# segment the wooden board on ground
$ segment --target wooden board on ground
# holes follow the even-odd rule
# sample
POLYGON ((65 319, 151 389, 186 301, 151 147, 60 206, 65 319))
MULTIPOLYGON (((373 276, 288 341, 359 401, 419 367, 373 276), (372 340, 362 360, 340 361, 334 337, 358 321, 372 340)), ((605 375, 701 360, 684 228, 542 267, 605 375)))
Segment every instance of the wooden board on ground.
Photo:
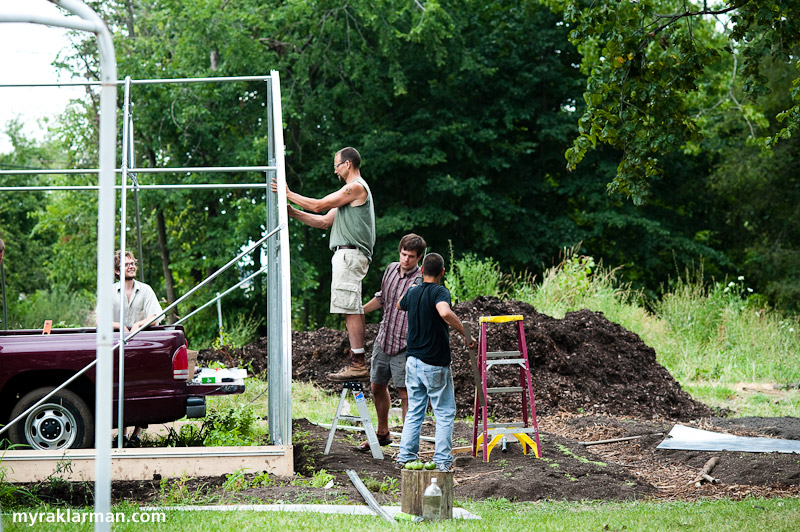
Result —
MULTIPOLYGON (((455 447, 451 449, 451 454, 461 454, 472 453, 472 446, 462 446, 460 447, 455 447)), ((427 450, 425 451, 419 451, 418 454, 420 456, 427 456, 435 454, 435 450, 427 450)))
MULTIPOLYGON (((113 480, 148 480, 186 476, 215 476, 232 473, 243 469, 253 473, 265 471, 280 476, 293 476, 293 446, 253 446, 249 447, 139 448, 112 449, 111 475, 113 480)), ((5 451, 0 468, 5 470, 7 482, 39 482, 51 477, 71 481, 93 481, 95 477, 95 449, 71 449, 57 452, 31 450, 5 451)))

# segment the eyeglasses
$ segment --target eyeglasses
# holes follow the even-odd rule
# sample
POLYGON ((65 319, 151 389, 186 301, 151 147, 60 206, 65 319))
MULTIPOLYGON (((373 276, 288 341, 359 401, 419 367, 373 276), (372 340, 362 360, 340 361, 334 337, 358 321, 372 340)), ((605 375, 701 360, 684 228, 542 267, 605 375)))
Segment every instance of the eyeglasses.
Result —
POLYGON ((133 268, 133 269, 137 268, 137 263, 133 262, 135 263, 126 263, 125 266, 126 269, 130 269, 133 268))
POLYGON ((346 160, 334 165, 334 170, 338 169, 338 167, 347 162, 349 162, 346 160))

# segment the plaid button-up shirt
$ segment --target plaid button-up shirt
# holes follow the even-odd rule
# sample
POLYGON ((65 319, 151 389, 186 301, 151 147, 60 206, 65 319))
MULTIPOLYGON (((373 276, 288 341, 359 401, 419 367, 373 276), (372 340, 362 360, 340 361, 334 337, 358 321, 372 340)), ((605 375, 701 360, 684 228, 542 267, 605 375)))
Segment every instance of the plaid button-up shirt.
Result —
POLYGON ((374 295, 381 303, 383 310, 383 314, 378 333, 375 341, 387 355, 395 355, 406 349, 408 328, 407 319, 407 312, 397 309, 397 303, 414 283, 416 279, 421 278, 421 274, 419 266, 401 275, 400 262, 393 262, 386 269, 381 284, 381 290, 374 295))

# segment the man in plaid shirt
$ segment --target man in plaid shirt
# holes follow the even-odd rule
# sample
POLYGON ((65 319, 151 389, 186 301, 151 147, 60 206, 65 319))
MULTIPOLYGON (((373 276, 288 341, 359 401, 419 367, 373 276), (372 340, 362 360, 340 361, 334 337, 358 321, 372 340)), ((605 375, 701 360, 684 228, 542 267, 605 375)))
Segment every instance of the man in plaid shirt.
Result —
MULTIPOLYGON (((418 263, 427 247, 423 238, 412 233, 402 237, 399 246, 399 261, 391 263, 386 269, 381 282, 381 289, 363 308, 364 314, 382 308, 383 313, 370 362, 371 367, 370 376, 371 388, 378 419, 377 434, 379 444, 383 446, 391 443, 388 421, 388 415, 391 403, 388 387, 390 378, 396 388, 401 399, 403 420, 408 410, 408 397, 405 385, 406 343, 408 329, 407 312, 398 309, 397 305, 410 287, 421 282, 422 277, 418 263)), ((366 440, 356 448, 362 451, 370 451, 369 444, 366 440)))

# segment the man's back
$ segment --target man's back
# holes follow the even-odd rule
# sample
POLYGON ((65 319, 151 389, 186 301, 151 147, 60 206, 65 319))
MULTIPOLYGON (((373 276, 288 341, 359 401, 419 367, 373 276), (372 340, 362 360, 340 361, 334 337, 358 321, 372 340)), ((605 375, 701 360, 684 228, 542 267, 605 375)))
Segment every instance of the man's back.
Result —
POLYGON ((449 291, 442 285, 425 281, 422 285, 410 289, 400 302, 401 309, 408 311, 408 327, 407 350, 409 356, 413 356, 430 365, 447 366, 451 363, 451 354, 449 342, 449 327, 439 314, 436 308, 437 303, 446 302, 449 306, 451 299, 449 291))

